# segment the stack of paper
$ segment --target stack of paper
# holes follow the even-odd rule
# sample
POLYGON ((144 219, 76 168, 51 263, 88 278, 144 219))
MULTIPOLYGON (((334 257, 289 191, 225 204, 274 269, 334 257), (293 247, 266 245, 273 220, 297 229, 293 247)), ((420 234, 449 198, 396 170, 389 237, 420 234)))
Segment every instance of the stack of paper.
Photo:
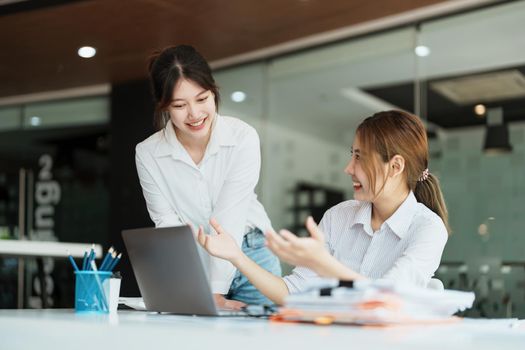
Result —
POLYGON ((286 298, 285 306, 279 309, 277 319, 288 321, 309 321, 322 324, 339 323, 348 323, 374 325, 381 325, 415 323, 453 322, 458 319, 450 317, 455 313, 471 307, 475 297, 474 293, 449 290, 440 291, 411 286, 396 284, 389 281, 373 281, 355 282, 352 288, 342 287, 337 287, 330 289, 315 289, 304 293, 291 295, 286 298))

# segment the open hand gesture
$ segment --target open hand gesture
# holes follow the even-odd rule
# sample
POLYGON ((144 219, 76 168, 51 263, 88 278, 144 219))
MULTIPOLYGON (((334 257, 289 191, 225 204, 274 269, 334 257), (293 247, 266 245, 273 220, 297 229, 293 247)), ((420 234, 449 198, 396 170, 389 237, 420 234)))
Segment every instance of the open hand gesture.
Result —
POLYGON ((325 242, 324 235, 314 221, 312 217, 308 217, 306 223, 306 227, 311 237, 300 238, 287 230, 281 230, 279 234, 269 230, 266 234, 268 247, 280 258, 288 263, 297 266, 305 266, 319 273, 318 269, 326 259, 330 259, 331 255, 325 247, 325 242))
POLYGON ((197 239, 199 243, 210 255, 224 259, 233 262, 241 256, 242 252, 240 248, 232 236, 224 230, 216 220, 212 218, 209 222, 216 232, 208 235, 204 233, 202 226, 198 228, 197 239))

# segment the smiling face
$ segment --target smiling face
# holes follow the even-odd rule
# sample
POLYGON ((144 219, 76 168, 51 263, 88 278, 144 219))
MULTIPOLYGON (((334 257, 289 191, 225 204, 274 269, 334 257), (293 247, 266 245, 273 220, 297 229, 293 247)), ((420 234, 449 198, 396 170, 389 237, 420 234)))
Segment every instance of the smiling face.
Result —
POLYGON ((179 80, 174 88, 171 102, 167 109, 169 113, 171 122, 173 123, 178 138, 187 142, 200 141, 207 139, 209 135, 212 123, 216 114, 216 107, 213 93, 190 80, 183 78, 179 80))
POLYGON ((385 182, 385 175, 388 171, 389 164, 379 160, 380 156, 375 152, 365 152, 362 148, 358 138, 356 137, 352 146, 352 157, 345 170, 346 173, 352 177, 354 195, 354 199, 362 201, 367 201, 372 202, 376 200, 381 193, 385 182), (370 182, 374 180, 367 172, 375 171, 375 182, 375 186, 371 186, 370 182), (374 167, 372 162, 376 162, 374 167), (382 166, 376 166, 380 164, 382 166))

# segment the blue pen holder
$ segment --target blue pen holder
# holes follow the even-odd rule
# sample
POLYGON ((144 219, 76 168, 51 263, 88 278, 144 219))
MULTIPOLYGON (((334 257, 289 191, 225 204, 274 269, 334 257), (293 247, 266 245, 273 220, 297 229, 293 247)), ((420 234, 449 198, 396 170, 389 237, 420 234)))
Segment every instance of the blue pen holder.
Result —
POLYGON ((75 311, 78 313, 109 313, 108 301, 109 299, 109 280, 112 274, 110 271, 75 271, 75 311))

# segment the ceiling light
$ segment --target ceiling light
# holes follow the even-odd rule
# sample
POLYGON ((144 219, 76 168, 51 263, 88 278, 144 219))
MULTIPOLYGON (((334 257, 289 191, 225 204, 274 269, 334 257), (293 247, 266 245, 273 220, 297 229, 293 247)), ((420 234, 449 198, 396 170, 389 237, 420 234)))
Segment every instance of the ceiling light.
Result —
POLYGON ((431 82, 430 85, 432 89, 458 105, 462 105, 467 106, 482 103, 488 103, 512 99, 525 98, 525 77, 518 69, 501 71, 464 76, 431 82))
POLYGON ((41 124, 41 120, 40 117, 36 116, 32 116, 30 119, 30 124, 33 126, 39 126, 41 124))
POLYGON ((483 150, 486 155, 497 155, 512 152, 512 147, 509 141, 509 134, 508 127, 503 120, 503 109, 500 107, 496 108, 492 108, 487 111, 487 125, 483 150))
POLYGON ((512 147, 509 142, 509 135, 508 128, 506 124, 502 124, 500 125, 487 125, 484 147, 484 153, 488 155, 496 155, 508 153, 512 152, 512 147))
POLYGON ((430 49, 426 46, 422 45, 420 45, 416 47, 414 51, 415 51, 416 55, 420 57, 425 57, 429 55, 430 53, 430 49))
POLYGON ((478 104, 474 106, 474 111, 477 116, 481 117, 486 114, 486 109, 485 105, 481 104, 478 104))
POLYGON ((231 94, 231 98, 233 102, 240 103, 246 100, 246 95, 244 92, 240 91, 236 91, 231 94))
POLYGON ((90 58, 94 57, 96 53, 96 49, 94 47, 86 46, 85 46, 78 49, 78 55, 83 58, 90 58))

